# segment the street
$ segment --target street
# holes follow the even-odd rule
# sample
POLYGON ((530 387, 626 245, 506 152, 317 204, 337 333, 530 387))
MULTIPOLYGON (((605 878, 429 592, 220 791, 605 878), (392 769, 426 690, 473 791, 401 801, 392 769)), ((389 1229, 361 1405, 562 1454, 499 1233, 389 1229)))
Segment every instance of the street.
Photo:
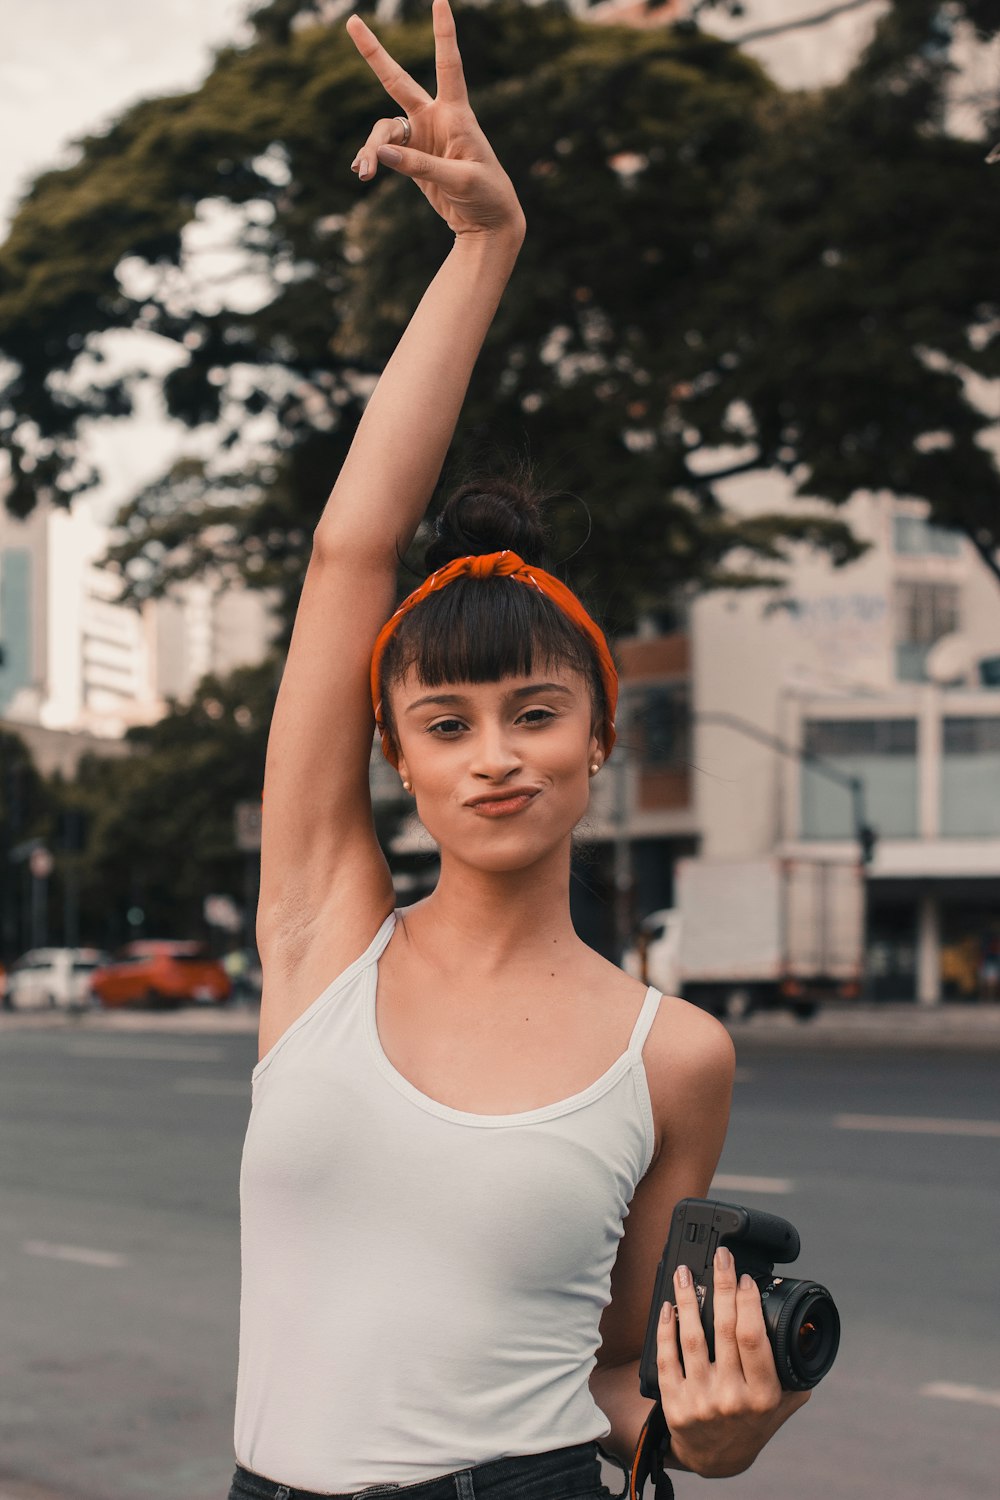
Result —
MULTIPOLYGON (((69 1024, 0 1034, 0 1500, 224 1500, 231 1472, 239 1285, 238 1170, 256 1047, 253 1034, 186 1030, 180 1016, 173 1030, 96 1031, 69 1024)), ((741 1049, 733 1117, 716 1194, 789 1216, 801 1232, 803 1249, 797 1272, 828 1284, 840 1306, 844 1326, 840 1357, 827 1380, 746 1475, 725 1483, 730 1500, 855 1500, 977 1500, 994 1493, 1000 1456, 1000 1308, 995 1247, 1000 1239, 1000 1114, 996 1052, 894 1052, 883 1047, 811 1048, 798 1037, 794 1048, 758 1041, 741 1049)), ((678 1477, 678 1499, 700 1492, 700 1481, 678 1477)))

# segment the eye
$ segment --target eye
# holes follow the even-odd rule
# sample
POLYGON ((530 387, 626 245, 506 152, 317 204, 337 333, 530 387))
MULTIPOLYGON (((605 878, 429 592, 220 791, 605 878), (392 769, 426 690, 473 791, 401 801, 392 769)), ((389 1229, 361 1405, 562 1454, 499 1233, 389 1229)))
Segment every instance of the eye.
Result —
POLYGON ((555 717, 554 713, 546 709, 533 709, 525 712, 520 718, 532 722, 536 727, 544 724, 555 717))
POLYGON ((448 720, 439 721, 428 727, 428 733, 435 734, 439 731, 445 732, 439 737, 445 737, 453 735, 456 730, 460 730, 465 727, 461 720, 453 719, 446 719, 448 720))

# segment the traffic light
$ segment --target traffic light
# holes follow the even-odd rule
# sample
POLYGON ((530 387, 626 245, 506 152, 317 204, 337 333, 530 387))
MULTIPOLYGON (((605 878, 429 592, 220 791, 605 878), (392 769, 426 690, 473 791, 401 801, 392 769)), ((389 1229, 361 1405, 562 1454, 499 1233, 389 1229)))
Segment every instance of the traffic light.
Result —
POLYGON ((863 865, 868 866, 873 862, 878 838, 878 833, 877 829, 865 823, 858 831, 858 836, 861 853, 861 861, 863 865))

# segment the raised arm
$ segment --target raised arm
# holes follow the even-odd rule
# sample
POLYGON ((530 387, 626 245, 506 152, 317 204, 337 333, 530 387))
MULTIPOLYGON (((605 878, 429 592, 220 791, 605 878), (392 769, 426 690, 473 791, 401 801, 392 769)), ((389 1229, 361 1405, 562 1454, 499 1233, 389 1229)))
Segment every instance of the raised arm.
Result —
POLYGON ((475 362, 524 237, 524 219, 514 190, 474 117, 468 101, 448 0, 433 0, 439 94, 434 100, 397 65, 358 16, 347 22, 351 38, 410 121, 412 134, 407 148, 392 145, 404 135, 399 119, 380 119, 354 161, 361 182, 370 182, 381 166, 411 177, 455 233, 455 244, 430 284, 373 393, 318 525, 270 731, 265 769, 258 939, 266 972, 260 1039, 275 1039, 303 1006, 268 984, 268 965, 286 980, 323 934, 322 969, 357 956, 393 903, 391 881, 373 832, 368 777, 373 721, 367 676, 374 638, 393 608, 398 554, 412 539, 438 478, 475 362))

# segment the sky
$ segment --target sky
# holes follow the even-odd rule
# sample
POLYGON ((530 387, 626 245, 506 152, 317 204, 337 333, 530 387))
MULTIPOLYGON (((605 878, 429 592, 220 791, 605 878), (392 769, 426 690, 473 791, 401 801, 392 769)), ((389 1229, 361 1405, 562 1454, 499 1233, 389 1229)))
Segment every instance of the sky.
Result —
POLYGON ((63 163, 69 142, 82 134, 101 130, 127 105, 143 97, 186 89, 196 85, 210 69, 212 48, 237 38, 248 0, 80 0, 0 0, 0 33, 4 38, 0 66, 0 227, 6 227, 20 196, 38 170, 63 163))
MULTIPOLYGON (((20 197, 38 171, 72 160, 71 142, 82 134, 100 132, 127 106, 144 97, 196 87, 211 68, 213 48, 239 39, 249 0, 0 0, 0 142, 0 237, 5 232, 20 197)), ((89 509, 103 524, 111 520, 119 505, 143 484, 158 474, 182 446, 183 434, 163 421, 148 407, 130 422, 93 424, 88 435, 88 450, 106 476, 104 484, 73 503, 89 509)))

